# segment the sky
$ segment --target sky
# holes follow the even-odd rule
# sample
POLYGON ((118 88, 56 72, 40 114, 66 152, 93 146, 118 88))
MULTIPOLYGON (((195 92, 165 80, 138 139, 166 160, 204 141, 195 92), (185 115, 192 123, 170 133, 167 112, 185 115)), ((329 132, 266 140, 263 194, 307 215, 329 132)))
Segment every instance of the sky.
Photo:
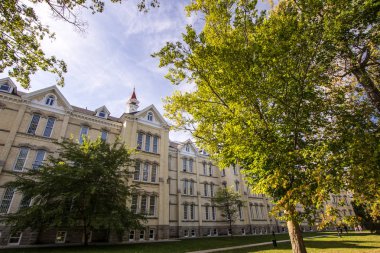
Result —
MULTIPOLYGON (((158 67, 159 60, 150 56, 153 53, 159 51, 167 41, 179 41, 187 23, 201 28, 203 19, 195 15, 187 18, 184 8, 189 0, 161 0, 159 8, 152 9, 147 13, 139 12, 136 5, 137 1, 129 0, 121 3, 111 3, 107 0, 104 12, 93 15, 88 11, 82 10, 81 19, 87 22, 88 26, 85 33, 77 32, 69 23, 53 18, 47 6, 40 4, 35 8, 43 24, 48 24, 51 30, 56 33, 56 39, 52 41, 48 40, 43 41, 42 48, 48 56, 53 55, 65 61, 68 67, 68 72, 65 76, 65 86, 59 88, 70 104, 92 110, 105 105, 114 117, 120 117, 126 109, 126 102, 130 97, 134 86, 141 109, 153 104, 164 115, 162 99, 171 95, 174 90, 187 88, 183 86, 174 86, 164 77, 166 70, 158 67)), ((56 77, 52 74, 40 71, 31 77, 31 87, 27 92, 38 90, 56 84, 56 77)), ((171 131, 169 139, 177 141, 184 141, 190 138, 188 133, 171 131)), ((25 90, 18 85, 21 92, 25 90)), ((4 72, 0 77, 5 77, 4 72)))

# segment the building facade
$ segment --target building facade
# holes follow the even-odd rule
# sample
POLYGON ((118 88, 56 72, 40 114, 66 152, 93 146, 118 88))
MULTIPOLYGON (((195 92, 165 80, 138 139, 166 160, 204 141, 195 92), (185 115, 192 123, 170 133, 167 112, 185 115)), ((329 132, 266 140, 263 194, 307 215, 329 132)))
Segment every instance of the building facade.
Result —
MULTIPOLYGON (((14 179, 13 172, 21 173, 29 169, 37 169, 49 154, 54 154, 57 148, 54 142, 67 138, 73 138, 81 142, 84 135, 92 139, 100 137, 104 140, 112 143, 118 138, 130 148, 139 150, 134 157, 137 163, 132 179, 140 185, 140 193, 131 198, 131 210, 146 213, 148 221, 144 230, 138 231, 127 231, 121 241, 157 240, 172 238, 227 235, 229 233, 227 224, 222 218, 216 207, 212 205, 211 200, 218 187, 232 187, 241 194, 242 198, 246 204, 239 209, 239 217, 233 228, 232 234, 262 234, 275 232, 286 232, 285 224, 269 215, 272 205, 269 199, 264 195, 252 194, 246 184, 238 166, 220 169, 213 164, 206 152, 199 150, 190 140, 182 143, 169 140, 169 125, 153 104, 139 111, 139 103, 135 91, 127 102, 125 112, 119 117, 113 117, 105 106, 101 106, 93 111, 71 105, 56 86, 49 87, 29 93, 17 92, 17 86, 8 78, 0 79, 0 186, 14 179)), ((11 234, 9 228, 0 223, 0 244, 66 243, 82 242, 81 230, 67 230, 63 228, 43 232, 25 231, 11 234)), ((20 208, 31 205, 30 201, 13 189, 0 188, 0 215, 15 212, 20 208)), ((344 215, 353 215, 349 194, 343 194, 332 199, 338 201, 338 197, 346 201, 346 205, 339 207, 344 215)), ((91 236, 92 241, 103 241, 105 235, 94 230, 91 236)), ((303 223, 303 230, 313 229, 303 223)), ((111 240, 117 241, 121 238, 111 237, 111 240)))

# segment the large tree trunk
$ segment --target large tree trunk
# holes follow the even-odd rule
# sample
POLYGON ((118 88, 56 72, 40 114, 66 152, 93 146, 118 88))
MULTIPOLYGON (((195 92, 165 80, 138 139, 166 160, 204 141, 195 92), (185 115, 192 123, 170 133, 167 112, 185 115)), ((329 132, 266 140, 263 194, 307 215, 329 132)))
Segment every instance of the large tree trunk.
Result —
POLYGON ((289 220, 291 221, 287 221, 287 225, 291 243, 293 253, 305 253, 307 252, 304 243, 303 239, 299 225, 297 221, 289 220))

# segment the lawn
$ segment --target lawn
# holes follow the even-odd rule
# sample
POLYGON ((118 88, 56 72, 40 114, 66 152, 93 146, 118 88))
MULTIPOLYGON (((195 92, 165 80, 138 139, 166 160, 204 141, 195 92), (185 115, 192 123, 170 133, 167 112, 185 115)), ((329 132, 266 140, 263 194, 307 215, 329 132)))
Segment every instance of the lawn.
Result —
MULTIPOLYGON (((171 242, 165 242, 143 243, 116 245, 95 245, 84 247, 73 246, 69 247, 45 248, 11 249, 1 249, 0 253, 8 252, 13 253, 69 253, 73 252, 84 253, 159 253, 181 253, 185 252, 209 249, 251 244, 263 242, 271 242, 273 236, 269 235, 260 235, 258 236, 237 236, 232 238, 228 237, 219 237, 195 239, 188 239, 171 242)), ((331 233, 306 233, 304 235, 307 248, 309 253, 317 252, 338 253, 348 253, 352 252, 357 253, 369 252, 373 253, 376 252, 380 253, 380 235, 372 235, 368 233, 351 233, 340 238, 331 233), (322 234, 326 235, 326 237, 312 238, 306 239, 308 237, 322 234)), ((254 252, 287 253, 291 252, 291 248, 289 243, 280 243, 276 250, 271 246, 257 247, 226 251, 222 253, 241 253, 254 252)), ((277 240, 285 240, 289 238, 287 234, 276 235, 277 240)))
MULTIPOLYGON (((180 253, 199 250, 225 247, 243 245, 265 242, 271 242, 273 236, 269 235, 259 235, 255 236, 236 236, 231 238, 229 237, 216 237, 196 239, 186 239, 173 242, 165 242, 143 243, 132 244, 114 245, 100 245, 84 247, 69 247, 47 248, 10 249, 6 249, 0 250, 0 253, 10 252, 15 253, 64 253, 68 252, 89 253, 141 253, 180 253)), ((279 234, 275 236, 279 240, 289 239, 288 234, 279 234)), ((305 236, 314 236, 322 233, 306 233, 305 236)))
MULTIPOLYGON (((305 243, 307 248, 308 253, 366 253, 380 253, 380 235, 371 234, 367 233, 351 233, 347 235, 345 234, 340 238, 335 235, 330 235, 326 237, 312 238, 305 239, 305 243)), ((274 253, 291 253, 291 247, 290 243, 282 243, 278 244, 278 248, 274 250, 273 246, 267 246, 248 248, 236 250, 224 251, 222 253, 247 253, 251 252, 274 253)))

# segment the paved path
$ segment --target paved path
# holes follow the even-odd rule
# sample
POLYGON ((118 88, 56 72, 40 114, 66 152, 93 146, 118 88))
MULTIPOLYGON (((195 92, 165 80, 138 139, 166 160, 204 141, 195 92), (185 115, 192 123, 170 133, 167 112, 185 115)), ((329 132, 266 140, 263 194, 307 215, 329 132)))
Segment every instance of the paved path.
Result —
MULTIPOLYGON (((261 246, 272 245, 272 242, 262 242, 264 243, 259 243, 253 244, 243 245, 228 247, 220 248, 205 250, 196 251, 188 252, 189 253, 208 253, 225 251, 230 250, 246 248, 256 247, 261 246)), ((306 237, 303 238, 311 238, 324 237, 329 235, 318 235, 320 236, 306 237)), ((279 240, 281 241, 277 241, 277 243, 281 243, 290 242, 290 240, 279 240)))

